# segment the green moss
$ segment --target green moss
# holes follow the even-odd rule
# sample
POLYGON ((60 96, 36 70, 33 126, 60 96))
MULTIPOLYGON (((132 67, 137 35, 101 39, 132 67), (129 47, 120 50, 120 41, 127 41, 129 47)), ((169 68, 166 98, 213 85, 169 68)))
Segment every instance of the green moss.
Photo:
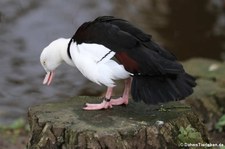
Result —
POLYGON ((198 143, 202 142, 202 138, 200 133, 196 131, 193 127, 190 126, 192 125, 188 125, 186 128, 182 127, 181 126, 179 130, 180 132, 179 136, 178 134, 178 139, 179 143, 198 143))
POLYGON ((215 126, 216 129, 220 131, 218 132, 222 132, 224 130, 225 124, 225 113, 218 121, 215 126))
POLYGON ((25 128, 25 130, 29 130, 29 128, 26 123, 24 119, 23 118, 19 118, 15 120, 10 124, 8 125, 0 125, 0 131, 12 130, 16 130, 25 128))
POLYGON ((15 144, 19 140, 21 136, 26 135, 27 135, 29 131, 30 131, 29 126, 26 122, 24 118, 19 118, 15 120, 11 123, 7 125, 0 124, 0 129, 1 139, 6 140, 7 140, 7 142, 11 144, 15 144))

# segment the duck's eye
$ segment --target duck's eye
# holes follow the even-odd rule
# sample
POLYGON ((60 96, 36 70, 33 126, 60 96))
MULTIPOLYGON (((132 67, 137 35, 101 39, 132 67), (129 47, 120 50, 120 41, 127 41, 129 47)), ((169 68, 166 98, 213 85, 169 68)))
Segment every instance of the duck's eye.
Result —
POLYGON ((46 65, 46 61, 43 61, 43 65, 46 65))

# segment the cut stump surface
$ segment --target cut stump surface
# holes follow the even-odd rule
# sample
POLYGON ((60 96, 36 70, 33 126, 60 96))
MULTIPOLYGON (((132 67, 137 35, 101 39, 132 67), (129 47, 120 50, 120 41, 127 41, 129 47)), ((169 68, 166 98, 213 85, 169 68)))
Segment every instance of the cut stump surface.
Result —
POLYGON ((130 102, 128 106, 116 106, 111 109, 98 111, 84 111, 82 108, 86 102, 92 103, 93 102, 101 102, 100 99, 92 97, 77 97, 73 99, 55 103, 44 104, 31 107, 28 112, 29 122, 31 129, 31 136, 28 144, 28 148, 35 149, 60 149, 91 148, 98 149, 102 148, 115 149, 132 149, 136 148, 141 149, 156 148, 176 148, 182 146, 189 138, 183 139, 180 136, 189 134, 182 134, 181 129, 190 126, 199 134, 197 139, 190 138, 191 143, 208 143, 208 138, 204 126, 200 121, 198 117, 191 109, 191 108, 177 102, 173 102, 165 104, 162 106, 151 106, 140 103, 130 102))

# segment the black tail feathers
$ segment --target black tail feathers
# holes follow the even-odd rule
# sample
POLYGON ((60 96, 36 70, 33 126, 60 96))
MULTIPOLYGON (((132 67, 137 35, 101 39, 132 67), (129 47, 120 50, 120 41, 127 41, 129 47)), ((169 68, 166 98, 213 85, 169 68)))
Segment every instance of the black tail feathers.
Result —
POLYGON ((186 73, 182 73, 175 76, 174 75, 168 76, 150 76, 134 75, 132 84, 131 93, 134 100, 135 101, 139 101, 143 100, 145 104, 154 104, 166 102, 171 101, 179 100, 183 99, 193 93, 193 89, 192 88, 196 86, 195 79, 195 78, 186 73))

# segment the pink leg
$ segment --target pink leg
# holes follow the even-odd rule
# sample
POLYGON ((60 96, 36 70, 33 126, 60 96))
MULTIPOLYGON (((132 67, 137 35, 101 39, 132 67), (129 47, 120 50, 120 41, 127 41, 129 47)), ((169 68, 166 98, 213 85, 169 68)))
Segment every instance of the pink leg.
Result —
POLYGON ((111 99, 111 101, 110 101, 112 105, 120 105, 124 104, 127 105, 128 103, 130 90, 131 86, 132 80, 131 78, 127 78, 129 79, 125 80, 125 88, 123 94, 123 96, 119 98, 115 99, 111 99))
POLYGON ((86 107, 82 108, 85 110, 98 110, 112 108, 112 105, 110 101, 113 89, 112 87, 108 87, 107 90, 105 97, 105 101, 104 99, 103 102, 99 104, 92 104, 86 103, 86 107))
POLYGON ((126 105, 128 104, 129 94, 131 86, 132 79, 130 78, 126 80, 125 81, 125 87, 124 91, 123 96, 117 99, 111 99, 111 97, 113 89, 112 87, 108 87, 107 90, 105 97, 105 100, 101 101, 103 102, 99 104, 92 104, 86 103, 86 107, 82 108, 85 110, 98 110, 112 108, 113 105, 120 105, 124 104, 126 105))

